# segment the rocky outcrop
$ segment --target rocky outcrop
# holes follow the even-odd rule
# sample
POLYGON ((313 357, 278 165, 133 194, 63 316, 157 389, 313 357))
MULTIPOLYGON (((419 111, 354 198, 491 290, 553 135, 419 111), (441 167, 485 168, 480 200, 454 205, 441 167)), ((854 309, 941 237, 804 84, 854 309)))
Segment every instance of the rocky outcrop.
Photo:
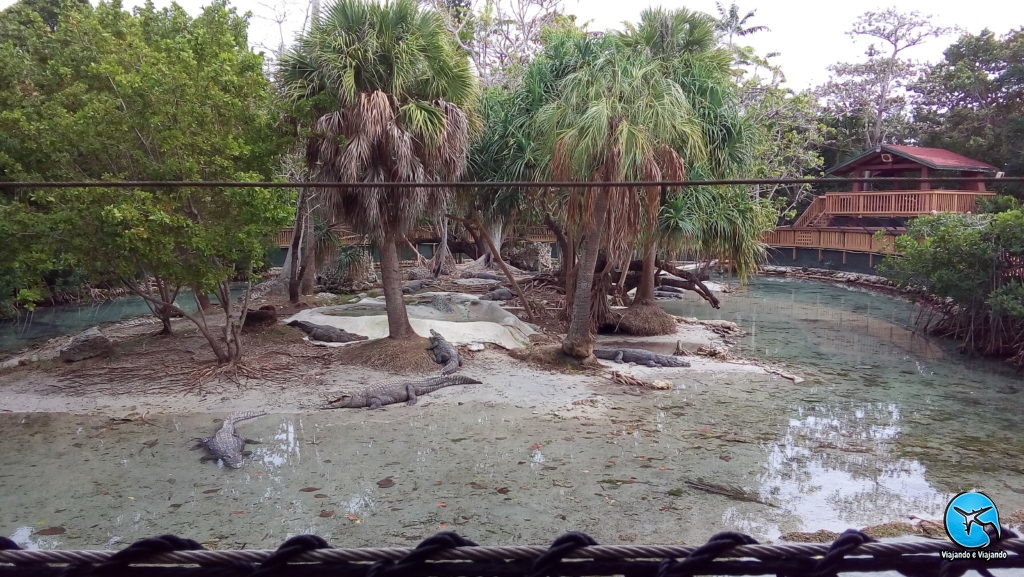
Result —
POLYGON ((109 355, 113 349, 112 342, 96 327, 92 327, 74 337, 60 349, 59 358, 66 362, 74 362, 90 358, 109 355))

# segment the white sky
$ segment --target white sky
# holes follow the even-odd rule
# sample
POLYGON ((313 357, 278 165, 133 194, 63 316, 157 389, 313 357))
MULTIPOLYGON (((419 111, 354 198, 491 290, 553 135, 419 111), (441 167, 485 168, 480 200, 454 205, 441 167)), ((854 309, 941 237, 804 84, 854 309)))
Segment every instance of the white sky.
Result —
MULTIPOLYGON (((837 62, 861 60, 867 42, 856 43, 845 34, 857 17, 866 11, 893 6, 904 12, 915 10, 932 17, 933 23, 940 26, 957 26, 974 35, 986 27, 999 34, 1024 26, 1024 3, 1019 0, 909 0, 889 1, 867 0, 862 2, 826 0, 736 0, 742 14, 754 9, 757 13, 748 24, 769 26, 770 30, 739 39, 744 43, 754 46, 760 54, 780 52, 775 61, 785 73, 790 87, 798 90, 823 83, 828 78, 827 65, 837 62)), ((233 0, 234 7, 253 13, 250 30, 250 43, 271 53, 278 49, 282 33, 287 44, 306 18, 308 0, 233 0)), ((592 30, 617 29, 625 20, 636 21, 643 8, 660 5, 666 8, 686 7, 716 15, 714 0, 564 0, 566 11, 575 14, 579 22, 589 22, 592 30)), ((933 40, 908 52, 909 57, 926 62, 941 60, 942 52, 956 37, 951 37, 933 40)), ((191 13, 196 13, 208 0, 178 0, 191 13)), ((144 0, 123 0, 126 7, 142 4, 144 0)), ((0 0, 0 10, 12 4, 14 0, 0 0)), ((154 0, 157 6, 169 5, 171 0, 154 0)), ((722 0, 726 8, 732 0, 722 0)), ((331 0, 321 0, 326 5, 331 0)))

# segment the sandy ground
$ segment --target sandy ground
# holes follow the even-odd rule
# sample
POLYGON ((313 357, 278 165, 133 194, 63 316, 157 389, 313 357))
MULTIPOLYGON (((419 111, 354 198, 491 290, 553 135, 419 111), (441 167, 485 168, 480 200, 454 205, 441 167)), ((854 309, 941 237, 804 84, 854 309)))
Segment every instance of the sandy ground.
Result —
MULTIPOLYGON (((274 352, 281 353, 282 348, 310 355, 307 365, 297 357, 293 366, 264 378, 217 378, 198 387, 182 385, 176 392, 173 381, 166 386, 156 386, 167 369, 154 361, 147 372, 148 355, 158 357, 162 363, 174 347, 166 341, 146 348, 145 353, 129 352, 67 365, 54 358, 60 339, 8 360, 8 367, 0 370, 0 412, 53 412, 124 417, 131 414, 190 413, 220 413, 251 410, 269 410, 276 413, 303 412, 319 408, 332 393, 401 376, 396 374, 332 362, 329 350, 309 343, 290 333, 286 343, 273 343, 274 352), (130 354, 133 359, 131 377, 122 379, 119 371, 130 354), (18 366, 19 359, 38 361, 18 366)), ((511 358, 503 349, 490 345, 487 350, 474 353, 463 351, 467 361, 461 373, 482 380, 485 386, 440 390, 430 396, 437 402, 456 398, 460 401, 533 408, 559 408, 589 396, 592 385, 606 385, 610 382, 602 371, 571 373, 549 370, 511 358)), ((761 367, 692 356, 690 368, 658 368, 602 363, 610 369, 646 380, 684 378, 698 379, 732 373, 766 373, 761 367)), ((704 325, 680 323, 677 333, 663 337, 642 339, 602 336, 600 342, 648 346, 655 350, 670 352, 678 341, 692 351, 702 344, 721 343, 722 339, 704 325)), ((150 336, 156 325, 134 322, 104 329, 118 343, 118 350, 160 338, 150 336)), ((203 345, 180 320, 177 327, 185 338, 170 339, 178 342, 189 341, 187 349, 203 345)), ((171 365, 186 370, 195 351, 171 365)), ((277 327, 276 332, 299 333, 286 327, 277 327)), ((258 362, 266 358, 267 354, 254 353, 258 362)), ((256 340, 280 340, 278 335, 256 340)))

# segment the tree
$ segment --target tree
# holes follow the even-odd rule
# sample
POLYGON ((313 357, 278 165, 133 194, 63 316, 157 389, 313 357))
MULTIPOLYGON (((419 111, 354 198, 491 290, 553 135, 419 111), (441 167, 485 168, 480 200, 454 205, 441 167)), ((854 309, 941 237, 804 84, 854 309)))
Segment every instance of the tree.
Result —
POLYGON ((544 30, 567 18, 562 13, 562 0, 419 0, 432 6, 445 16, 447 26, 460 46, 470 57, 483 85, 487 87, 510 84, 540 49, 544 30))
MULTIPOLYGON (((588 39, 580 35, 576 42, 595 42, 597 56, 560 82, 561 98, 543 107, 537 115, 537 129, 547 167, 555 179, 588 182, 610 182, 680 180, 685 174, 684 158, 696 158, 706 154, 706 144, 690 103, 679 87, 664 75, 657 61, 638 52, 618 49, 619 38, 588 39)), ((592 316, 591 305, 607 306, 605 302, 593 302, 591 291, 599 252, 604 252, 606 261, 604 276, 616 265, 627 265, 643 222, 654 229, 661 190, 637 190, 626 185, 598 189, 586 188, 570 190, 568 216, 582 239, 573 290, 569 331, 563 343, 564 353, 579 358, 590 358, 593 349, 592 322, 603 320, 592 316)))
POLYGON ((719 16, 716 27, 720 38, 725 40, 727 45, 730 49, 734 47, 734 36, 744 37, 758 32, 769 31, 768 27, 762 25, 748 26, 748 21, 756 15, 756 10, 749 11, 741 17, 738 5, 734 1, 726 8, 716 0, 716 10, 719 16))
MULTIPOLYGON (((460 53, 438 12, 419 8, 414 0, 400 0, 379 4, 342 0, 324 8, 324 14, 280 61, 280 72, 287 94, 312 121, 306 157, 315 178, 334 182, 391 183, 458 180, 465 168, 471 110, 476 98, 476 84, 465 55, 460 53)), ((390 336, 394 340, 415 337, 406 312, 399 270, 398 243, 423 215, 441 216, 447 205, 448 191, 421 187, 378 186, 358 189, 328 189, 321 191, 331 220, 344 220, 357 232, 367 235, 379 248, 390 336)))
MULTIPOLYGON (((921 145, 941 147, 994 164, 1009 175, 1024 175, 1024 29, 1018 29, 998 38, 990 31, 963 36, 945 51, 943 61, 932 67, 911 88, 915 94, 914 119, 920 130, 921 145)), ((1020 184, 1005 184, 1005 190, 1021 194, 1024 190, 1020 184)))
POLYGON ((886 259, 883 264, 884 273, 902 286, 916 287, 937 298, 932 304, 938 315, 923 316, 924 327, 934 333, 959 339, 963 349, 970 352, 1009 358, 1019 367, 1024 367, 1024 269, 1024 211, 1015 207, 999 213, 970 215, 949 213, 920 217, 910 222, 906 235, 897 238, 896 247, 900 256, 886 259))
POLYGON ((933 26, 928 17, 916 12, 903 13, 891 8, 880 11, 870 11, 860 16, 848 33, 852 37, 860 37, 874 40, 866 50, 867 61, 859 63, 839 63, 829 66, 834 78, 817 90, 840 127, 844 118, 856 118, 856 131, 847 135, 845 140, 839 142, 839 147, 849 153, 886 143, 901 142, 910 132, 908 128, 907 101, 904 90, 920 71, 919 65, 903 56, 906 51, 931 39, 948 34, 953 29, 933 26))
MULTIPOLYGON (((52 30, 29 10, 0 29, 0 74, 5 82, 0 91, 0 128, 7 137, 0 140, 0 174, 4 179, 49 180, 244 180, 265 178, 281 143, 274 132, 268 83, 262 72, 262 57, 247 48, 245 18, 216 1, 192 19, 178 6, 158 11, 150 4, 130 15, 114 2, 63 10, 52 30)), ((19 248, 12 264, 23 282, 30 283, 43 254, 56 263, 71 263, 88 271, 95 281, 121 281, 153 305, 169 330, 169 312, 182 312, 173 299, 181 287, 193 288, 197 297, 216 291, 224 314, 223 332, 218 336, 208 325, 203 310, 187 315, 204 333, 220 364, 236 362, 243 354, 238 332, 243 312, 232 309, 228 282, 236 277, 249 278, 262 261, 270 237, 284 222, 290 194, 282 191, 158 188, 129 190, 77 189, 3 191, 0 208, 22 225, 0 231, 19 248), (158 290, 148 290, 149 280, 158 290)))

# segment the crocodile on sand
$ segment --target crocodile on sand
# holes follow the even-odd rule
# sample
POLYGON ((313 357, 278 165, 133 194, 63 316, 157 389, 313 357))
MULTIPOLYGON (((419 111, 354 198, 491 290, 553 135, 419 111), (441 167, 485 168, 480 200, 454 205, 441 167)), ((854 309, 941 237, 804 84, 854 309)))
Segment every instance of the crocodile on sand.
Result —
POLYGON ((247 412, 230 416, 225 419, 220 429, 210 437, 196 439, 198 443, 195 448, 205 448, 210 454, 204 457, 200 461, 221 460, 225 466, 237 469, 241 467, 243 458, 247 453, 243 452, 244 445, 248 443, 257 443, 257 441, 247 439, 237 434, 234 427, 238 422, 266 415, 266 412, 247 412))
POLYGON ((431 328, 430 344, 431 345, 425 349, 431 352, 435 363, 444 365, 440 371, 442 375, 446 375, 456 372, 463 364, 462 358, 457 349, 440 334, 431 328))
POLYGON ((463 375, 433 377, 419 380, 404 380, 392 381, 371 385, 361 389, 349 392, 343 392, 336 398, 328 402, 327 408, 356 408, 367 407, 372 410, 381 408, 385 405, 403 402, 410 406, 416 404, 418 397, 444 387, 456 385, 479 384, 482 382, 463 375))
POLYGON ((305 321, 298 320, 294 320, 288 323, 289 326, 296 326, 308 335, 310 340, 325 342, 336 342, 343 343, 364 340, 368 340, 367 336, 355 334, 333 326, 316 324, 305 321))
POLYGON ((617 363, 634 363, 651 367, 689 367, 690 363, 685 360, 674 356, 658 354, 642 349, 620 348, 613 349, 594 349, 593 354, 600 359, 611 360, 617 363))

